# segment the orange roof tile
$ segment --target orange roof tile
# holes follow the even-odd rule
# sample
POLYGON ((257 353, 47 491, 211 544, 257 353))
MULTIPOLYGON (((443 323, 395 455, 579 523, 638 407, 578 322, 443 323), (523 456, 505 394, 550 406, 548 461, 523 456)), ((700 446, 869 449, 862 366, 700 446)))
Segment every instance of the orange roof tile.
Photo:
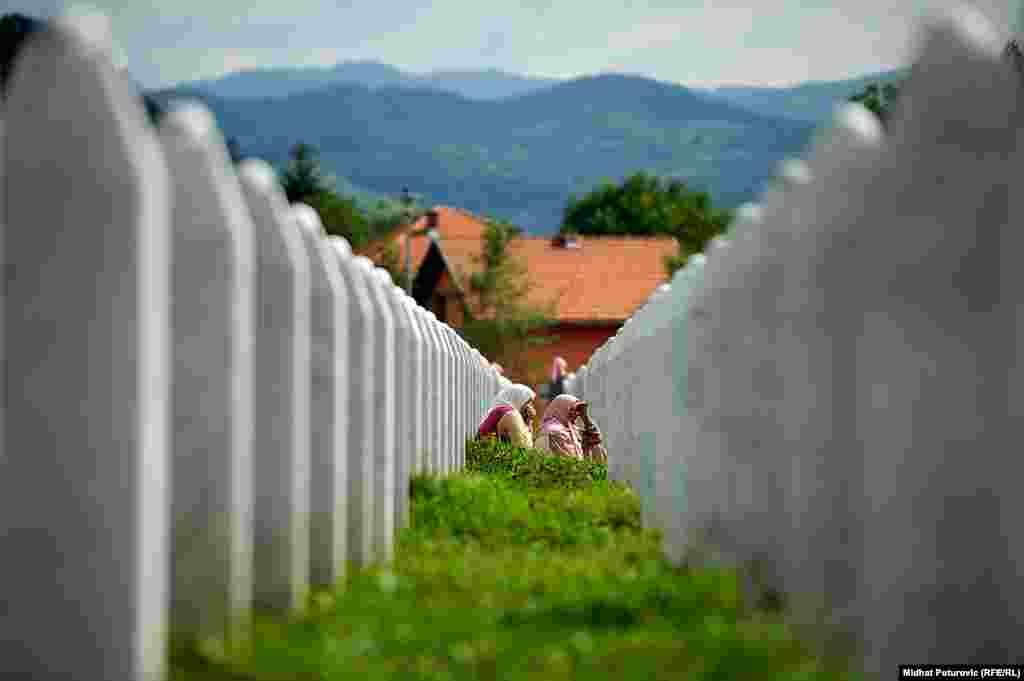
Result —
MULTIPOLYGON (((561 322, 621 322, 627 318, 668 278, 664 263, 665 256, 678 254, 677 242, 672 237, 603 237, 586 236, 578 238, 578 248, 566 248, 554 245, 550 237, 517 237, 510 241, 511 252, 527 270, 531 286, 527 303, 542 307, 554 304, 554 318, 561 322)), ((485 225, 482 219, 460 209, 437 206, 440 247, 463 286, 470 274, 482 268, 479 262, 485 225)), ((417 268, 429 249, 429 239, 423 236, 412 239, 412 261, 417 268)), ((400 239, 411 230, 425 227, 426 217, 397 230, 389 239, 400 239)))

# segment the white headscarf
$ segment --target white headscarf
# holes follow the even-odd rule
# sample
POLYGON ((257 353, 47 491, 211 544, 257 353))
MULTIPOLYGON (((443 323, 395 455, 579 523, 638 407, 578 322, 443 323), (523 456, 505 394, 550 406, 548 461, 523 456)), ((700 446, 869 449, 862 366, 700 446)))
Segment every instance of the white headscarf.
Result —
POLYGON ((500 405, 509 405, 513 407, 517 410, 521 410, 529 401, 535 399, 536 395, 534 391, 527 386, 520 384, 512 384, 512 385, 502 388, 494 399, 491 405, 491 409, 500 405))

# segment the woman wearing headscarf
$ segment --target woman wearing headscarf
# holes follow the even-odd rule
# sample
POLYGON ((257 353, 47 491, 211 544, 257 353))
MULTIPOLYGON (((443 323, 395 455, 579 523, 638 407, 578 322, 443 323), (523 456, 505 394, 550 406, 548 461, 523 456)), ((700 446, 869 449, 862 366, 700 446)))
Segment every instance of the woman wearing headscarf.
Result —
POLYGON ((571 395, 563 394, 558 396, 547 405, 541 424, 541 429, 535 447, 558 455, 581 459, 588 459, 607 464, 607 453, 602 443, 601 433, 590 417, 588 411, 588 404, 571 395), (582 421, 582 426, 578 425, 576 421, 582 421))
POLYGON ((478 428, 478 437, 495 436, 518 447, 531 448, 533 444, 532 424, 537 414, 532 403, 536 396, 533 390, 522 384, 514 384, 500 390, 478 428))
POLYGON ((549 395, 551 399, 565 392, 565 380, 568 367, 566 360, 560 356, 555 356, 551 371, 551 381, 549 389, 549 395))

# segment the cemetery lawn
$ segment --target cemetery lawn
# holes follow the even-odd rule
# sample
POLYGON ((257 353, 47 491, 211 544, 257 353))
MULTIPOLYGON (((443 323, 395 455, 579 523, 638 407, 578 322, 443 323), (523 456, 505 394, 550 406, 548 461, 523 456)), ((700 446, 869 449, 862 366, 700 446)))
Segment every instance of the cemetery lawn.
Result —
POLYGON ((724 569, 676 569, 662 557, 658 532, 640 527, 639 499, 628 488, 607 481, 605 466, 546 457, 506 446, 471 444, 467 452, 467 472, 445 478, 417 477, 412 482, 411 526, 399 535, 393 565, 351 571, 345 588, 312 596, 309 615, 298 621, 258 617, 252 647, 246 657, 231 659, 208 646, 193 647, 173 656, 173 681, 360 679, 514 680, 749 679, 833 680, 858 678, 812 656, 784 625, 780 614, 745 607, 736 574, 724 569))

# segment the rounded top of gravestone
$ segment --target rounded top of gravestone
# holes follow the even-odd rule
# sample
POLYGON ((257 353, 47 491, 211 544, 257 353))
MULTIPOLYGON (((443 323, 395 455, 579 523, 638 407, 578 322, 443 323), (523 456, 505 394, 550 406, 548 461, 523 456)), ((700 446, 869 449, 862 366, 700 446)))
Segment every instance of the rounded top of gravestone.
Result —
POLYGON ((204 144, 217 133, 217 124, 215 118, 208 108, 199 100, 191 99, 174 101, 160 120, 159 128, 188 143, 194 145, 204 144))
POLYGON ((727 249, 730 246, 730 242, 726 239, 720 236, 716 236, 711 240, 710 245, 710 250, 715 252, 727 249))
POLYGON ((239 164, 238 169, 238 174, 239 178, 246 182, 252 187, 263 193, 269 193, 279 188, 277 176, 273 168, 265 161, 258 159, 246 159, 239 164))
POLYGON ((699 268, 703 267, 706 263, 706 257, 703 253, 699 253, 692 256, 691 257, 688 264, 692 264, 693 268, 699 268))
POLYGON ((102 55, 112 62, 115 61, 116 47, 108 16, 95 8, 84 4, 77 4, 70 7, 53 20, 52 25, 63 34, 78 42, 88 50, 102 55))
POLYGON ((374 266, 373 262, 365 256, 361 255, 358 255, 352 258, 352 262, 365 273, 372 273, 374 266))
POLYGON ((884 130, 877 116, 860 103, 854 102, 845 102, 837 105, 834 116, 834 128, 835 132, 848 134, 864 146, 877 146, 882 142, 884 135, 884 130))
POLYGON ((798 159, 785 159, 780 163, 779 170, 779 177, 786 186, 804 185, 809 183, 813 177, 809 166, 805 161, 798 159))
POLYGON ((752 202, 746 202, 737 207, 736 212, 736 222, 759 222, 762 218, 763 210, 760 204, 752 202))
POLYGON ((343 237, 332 235, 327 238, 328 240, 342 258, 347 260, 352 254, 352 250, 348 240, 343 237))
POLYGON ((664 284, 659 285, 655 291, 655 294, 663 295, 671 290, 671 284, 667 283, 662 283, 664 284))
POLYGON ((390 290, 392 287, 396 288, 390 274, 386 269, 379 267, 375 267, 373 273, 377 280, 379 282, 383 285, 389 285, 386 290, 390 290))
POLYGON ((324 230, 318 213, 311 207, 303 203, 297 203, 291 205, 291 213, 296 222, 302 230, 309 233, 314 236, 319 237, 324 236, 324 230))
POLYGON ((940 35, 934 36, 943 40, 942 33, 956 35, 968 48, 995 59, 1000 59, 1003 46, 1003 42, 995 26, 983 13, 970 4, 963 2, 954 6, 932 11, 925 15, 924 22, 925 30, 940 35))

